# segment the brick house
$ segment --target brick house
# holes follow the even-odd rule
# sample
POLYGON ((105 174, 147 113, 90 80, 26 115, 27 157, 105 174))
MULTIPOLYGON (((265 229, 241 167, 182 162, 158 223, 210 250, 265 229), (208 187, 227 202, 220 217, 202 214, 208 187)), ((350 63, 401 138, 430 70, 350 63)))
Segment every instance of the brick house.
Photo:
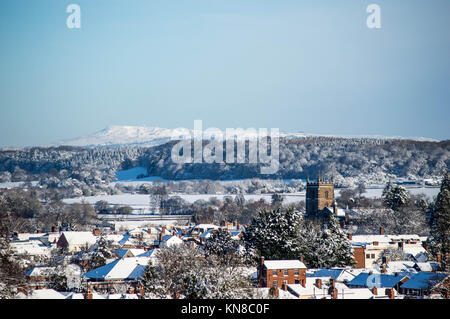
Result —
POLYGON ((57 242, 57 247, 59 248, 66 249, 70 252, 78 252, 84 249, 89 248, 96 243, 97 237, 91 232, 83 232, 69 231, 67 232, 63 232, 59 238, 57 242))
POLYGON ((260 287, 273 288, 282 287, 283 284, 300 284, 304 286, 306 282, 306 267, 302 261, 298 260, 264 260, 264 257, 261 257, 259 266, 258 267, 258 279, 260 287))
POLYGON ((26 278, 28 285, 31 289, 43 289, 48 287, 50 283, 52 275, 55 271, 55 267, 35 267, 26 272, 26 278))

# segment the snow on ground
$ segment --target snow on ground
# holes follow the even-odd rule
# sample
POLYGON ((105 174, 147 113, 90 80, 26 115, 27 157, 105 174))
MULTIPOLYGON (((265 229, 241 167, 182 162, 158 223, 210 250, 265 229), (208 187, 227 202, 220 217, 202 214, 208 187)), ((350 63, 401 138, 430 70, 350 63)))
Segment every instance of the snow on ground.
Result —
MULTIPOLYGON (((83 201, 87 203, 94 204, 98 201, 102 200, 106 201, 112 205, 128 205, 133 207, 136 209, 143 209, 148 208, 150 199, 149 195, 141 194, 121 194, 119 195, 103 195, 65 199, 64 202, 68 204, 79 203, 83 201)), ((179 196, 188 202, 193 203, 197 200, 208 200, 212 197, 215 197, 221 200, 226 196, 235 197, 235 194, 173 194, 169 196, 179 196)), ((439 193, 439 188, 416 187, 418 188, 407 188, 408 191, 413 194, 417 194, 424 193, 427 197, 431 199, 439 193)), ((295 193, 282 194, 285 198, 284 203, 292 203, 305 200, 305 192, 301 192, 295 193)), ((246 200, 252 200, 256 201, 262 199, 270 203, 272 194, 245 194, 244 196, 246 200)), ((368 189, 364 196, 373 198, 381 196, 383 189, 368 189)), ((338 197, 341 189, 336 189, 336 197, 338 197)))

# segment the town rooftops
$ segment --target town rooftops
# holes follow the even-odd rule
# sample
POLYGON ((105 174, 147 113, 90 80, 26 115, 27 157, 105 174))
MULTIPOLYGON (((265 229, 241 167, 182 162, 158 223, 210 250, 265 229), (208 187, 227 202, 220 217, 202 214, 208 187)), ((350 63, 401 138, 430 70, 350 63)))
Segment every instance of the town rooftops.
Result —
POLYGON ((41 276, 49 276, 55 269, 55 267, 34 267, 26 272, 26 276, 30 277, 41 276))
POLYGON ((66 232, 62 232, 61 238, 63 235, 69 245, 83 245, 87 243, 88 244, 93 244, 96 242, 97 238, 90 232, 85 232, 70 231, 66 232))
POLYGON ((405 289, 427 290, 435 286, 450 275, 447 273, 422 272, 419 272, 411 277, 409 280, 401 285, 400 288, 405 289))
POLYGON ((392 288, 401 282, 402 279, 412 275, 409 273, 399 273, 398 275, 378 274, 373 274, 377 277, 369 278, 372 274, 366 273, 361 273, 349 282, 346 284, 350 287, 367 287, 370 285, 374 285, 380 288, 392 288))
POLYGON ((405 242, 409 240, 412 242, 417 242, 419 243, 423 240, 417 235, 413 234, 395 235, 384 234, 382 235, 353 235, 351 241, 352 245, 369 245, 374 243, 372 242, 377 242, 381 244, 388 244, 392 242, 405 242))
POLYGON ((298 260, 264 260, 264 265, 268 270, 273 269, 305 269, 306 267, 303 262, 302 262, 298 260))
POLYGON ((440 266, 438 262, 417 262, 415 265, 416 268, 420 271, 424 272, 428 272, 437 271, 438 270, 440 266))
POLYGON ((87 272, 84 276, 90 279, 97 280, 135 280, 139 278, 142 274, 150 259, 145 257, 131 257, 117 260, 110 263, 87 272))

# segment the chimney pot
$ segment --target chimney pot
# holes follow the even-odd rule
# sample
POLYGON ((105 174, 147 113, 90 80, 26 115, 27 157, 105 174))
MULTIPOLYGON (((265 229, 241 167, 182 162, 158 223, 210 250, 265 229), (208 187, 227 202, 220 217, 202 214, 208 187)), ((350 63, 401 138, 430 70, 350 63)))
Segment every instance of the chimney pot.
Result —
POLYGON ((380 235, 384 235, 384 227, 380 227, 379 232, 380 235))

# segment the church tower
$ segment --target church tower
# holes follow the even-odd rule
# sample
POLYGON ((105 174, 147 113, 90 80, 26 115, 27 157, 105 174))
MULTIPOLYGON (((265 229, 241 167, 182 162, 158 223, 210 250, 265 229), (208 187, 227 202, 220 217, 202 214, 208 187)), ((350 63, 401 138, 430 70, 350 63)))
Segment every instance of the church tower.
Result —
POLYGON ((322 178, 319 173, 318 180, 313 182, 307 181, 306 196, 306 216, 315 216, 326 207, 329 207, 334 212, 335 201, 334 196, 334 181, 327 181, 322 178))

